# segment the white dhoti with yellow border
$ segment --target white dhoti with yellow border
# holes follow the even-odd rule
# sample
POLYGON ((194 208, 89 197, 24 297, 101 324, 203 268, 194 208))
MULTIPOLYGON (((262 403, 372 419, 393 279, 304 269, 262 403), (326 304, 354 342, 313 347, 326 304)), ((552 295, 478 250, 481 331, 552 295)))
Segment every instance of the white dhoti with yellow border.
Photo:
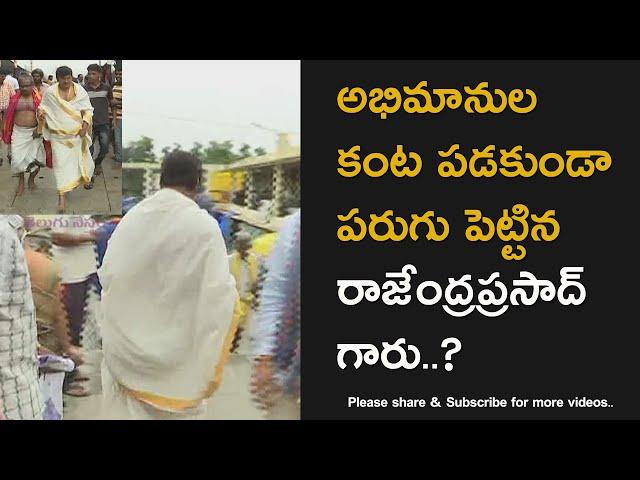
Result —
POLYGON ((89 149, 92 143, 92 122, 93 110, 87 92, 77 84, 72 84, 75 95, 69 102, 60 97, 59 86, 56 82, 47 91, 40 106, 40 111, 44 112, 45 117, 40 126, 44 138, 51 142, 53 161, 53 170, 57 188, 59 193, 67 193, 80 185, 90 183, 94 172, 94 163, 89 149), (90 125, 86 134, 81 138, 79 134, 85 121, 90 125))

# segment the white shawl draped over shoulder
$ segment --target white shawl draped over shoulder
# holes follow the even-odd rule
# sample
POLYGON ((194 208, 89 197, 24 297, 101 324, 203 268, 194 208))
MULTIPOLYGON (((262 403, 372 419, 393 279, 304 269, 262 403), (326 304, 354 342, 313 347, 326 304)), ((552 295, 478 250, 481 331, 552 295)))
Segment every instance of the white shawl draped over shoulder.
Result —
POLYGON ((74 189, 82 183, 86 184, 90 183, 94 170, 94 163, 89 149, 92 142, 92 128, 93 108, 86 90, 76 83, 71 84, 76 96, 70 101, 63 100, 59 92, 59 84, 55 83, 46 92, 40 105, 39 110, 45 113, 45 118, 40 127, 42 131, 44 139, 51 141, 53 157, 53 168, 58 191, 64 193, 74 189), (78 136, 84 120, 89 124, 86 135, 82 139, 78 136))
POLYGON ((189 198, 172 189, 162 189, 136 206, 124 216, 109 241, 103 263, 98 273, 103 288, 101 301, 104 362, 114 380, 131 395, 162 410, 177 411, 196 406, 212 394, 220 379, 234 332, 233 314, 237 296, 234 279, 230 273, 224 241, 217 222, 189 198))

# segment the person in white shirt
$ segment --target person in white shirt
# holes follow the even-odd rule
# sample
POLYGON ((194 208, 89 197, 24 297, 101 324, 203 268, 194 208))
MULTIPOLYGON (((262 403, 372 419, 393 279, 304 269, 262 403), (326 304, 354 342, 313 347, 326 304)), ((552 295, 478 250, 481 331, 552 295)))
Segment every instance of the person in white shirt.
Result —
POLYGON ((19 84, 17 79, 10 73, 8 73, 5 78, 6 83, 7 82, 13 87, 14 91, 20 90, 19 89, 19 84))

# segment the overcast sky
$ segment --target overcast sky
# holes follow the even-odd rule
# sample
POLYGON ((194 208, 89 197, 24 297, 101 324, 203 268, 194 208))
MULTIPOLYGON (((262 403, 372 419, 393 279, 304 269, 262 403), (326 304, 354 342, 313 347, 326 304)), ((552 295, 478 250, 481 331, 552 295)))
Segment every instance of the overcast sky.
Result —
POLYGON ((277 135, 250 125, 256 123, 274 130, 293 133, 292 140, 299 145, 300 133, 300 61, 193 61, 189 60, 169 61, 123 60, 123 141, 125 145, 143 135, 153 138, 158 153, 162 147, 179 143, 185 148, 190 148, 196 140, 205 145, 211 140, 220 141, 231 140, 237 148, 243 143, 271 151, 275 148, 277 135))

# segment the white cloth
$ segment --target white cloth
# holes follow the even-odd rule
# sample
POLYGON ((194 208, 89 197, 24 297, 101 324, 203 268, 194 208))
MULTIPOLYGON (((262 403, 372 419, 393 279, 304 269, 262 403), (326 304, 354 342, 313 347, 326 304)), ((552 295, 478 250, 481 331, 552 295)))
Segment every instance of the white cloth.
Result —
POLYGON ((34 162, 38 162, 41 166, 45 166, 45 152, 42 138, 40 137, 34 139, 32 135, 36 128, 22 127, 14 124, 12 135, 12 154, 11 169, 13 173, 25 173, 34 162))
POLYGON ((90 183, 94 169, 94 163, 89 148, 92 142, 92 133, 91 129, 93 110, 87 92, 80 86, 75 83, 71 84, 76 96, 68 102, 61 98, 58 83, 50 87, 45 94, 39 108, 45 115, 44 125, 42 130, 44 139, 51 141, 53 161, 53 170, 58 192, 63 193, 73 190, 82 183, 86 184, 90 183), (82 139, 78 134, 84 121, 90 124, 86 134, 82 139))
POLYGON ((121 386, 114 379, 104 361, 101 368, 102 392, 102 400, 100 418, 102 420, 194 420, 203 419, 206 412, 206 403, 203 403, 197 407, 184 412, 173 412, 160 410, 142 402, 128 395, 121 386))
POLYGON ((48 420, 62 420, 63 416, 63 385, 65 372, 72 372, 75 367, 74 362, 70 359, 53 355, 44 355, 39 358, 41 368, 43 368, 39 375, 39 384, 44 406, 43 419, 48 420))
POLYGON ((6 75, 5 80, 7 82, 12 86, 14 90, 18 90, 19 88, 19 84, 17 80, 13 76, 9 74, 10 75, 6 75))
MULTIPOLYGON (((84 281, 92 274, 97 273, 97 261, 95 247, 95 243, 84 243, 80 245, 68 246, 70 247, 53 245, 51 250, 54 261, 59 265, 61 283, 67 284, 76 283, 84 281)), ((95 227, 95 223, 90 216, 84 215, 77 215, 75 216, 67 216, 57 217, 53 222, 51 231, 54 233, 68 233, 77 235, 91 232, 95 227)))
POLYGON ((8 419, 41 419, 43 406, 38 381, 37 333, 35 310, 31 289, 31 282, 21 239, 22 221, 21 217, 0 215, 0 409, 8 419))
MULTIPOLYGON (((98 273, 103 288, 101 302, 101 328, 105 365, 115 382, 131 391, 142 392, 164 399, 151 404, 165 411, 166 399, 177 399, 188 402, 199 402, 211 394, 219 381, 222 367, 228 356, 234 308, 237 298, 234 279, 230 273, 224 241, 217 222, 188 197, 172 189, 162 189, 131 209, 119 224, 109 241, 102 265, 98 273)), ((105 408, 109 409, 109 397, 104 396, 105 408)))

